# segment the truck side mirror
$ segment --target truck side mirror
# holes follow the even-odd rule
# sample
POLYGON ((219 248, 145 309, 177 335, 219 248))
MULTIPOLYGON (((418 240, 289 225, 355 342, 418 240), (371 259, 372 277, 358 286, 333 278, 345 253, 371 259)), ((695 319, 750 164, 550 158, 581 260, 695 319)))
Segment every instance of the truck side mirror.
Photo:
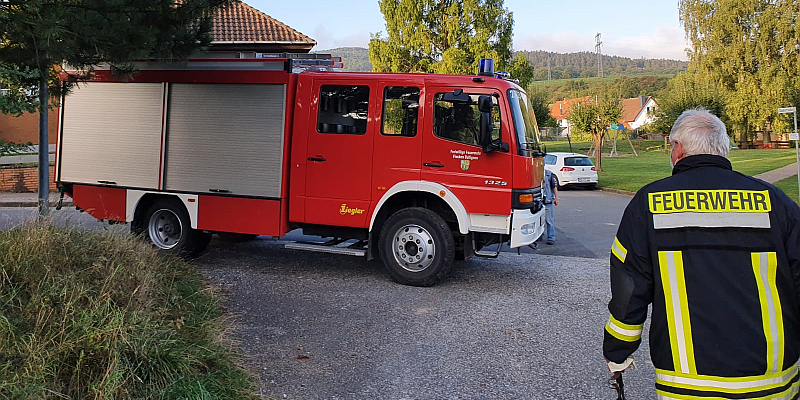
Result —
POLYGON ((491 113, 491 112, 493 108, 493 103, 492 96, 487 95, 483 95, 478 97, 478 108, 481 113, 483 113, 487 112, 491 113))
POLYGON ((481 146, 484 152, 487 153, 496 149, 492 145, 492 139, 493 125, 492 116, 491 112, 480 112, 480 136, 481 146))
POLYGON ((480 114, 480 143, 484 153, 487 153, 498 150, 505 152, 509 152, 509 147, 508 143, 498 141, 498 143, 492 142, 492 136, 494 128, 494 124, 492 115, 493 109, 493 101, 492 96, 486 95, 478 97, 478 107, 480 114))

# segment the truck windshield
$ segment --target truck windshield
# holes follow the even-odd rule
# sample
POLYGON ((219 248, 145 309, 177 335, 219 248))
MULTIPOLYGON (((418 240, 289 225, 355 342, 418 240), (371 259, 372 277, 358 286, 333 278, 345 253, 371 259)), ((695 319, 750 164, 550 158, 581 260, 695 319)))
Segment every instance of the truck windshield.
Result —
POLYGON ((532 151, 540 151, 539 133, 538 128, 533 111, 528 98, 524 92, 518 90, 510 89, 508 92, 509 102, 512 114, 518 145, 520 155, 530 155, 532 151))

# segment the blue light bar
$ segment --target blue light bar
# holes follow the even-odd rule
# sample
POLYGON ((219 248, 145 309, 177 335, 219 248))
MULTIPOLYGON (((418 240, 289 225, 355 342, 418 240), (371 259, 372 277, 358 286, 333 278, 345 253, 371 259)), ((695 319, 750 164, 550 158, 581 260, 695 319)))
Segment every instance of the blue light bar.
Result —
POLYGON ((493 77, 495 76, 494 71, 494 59, 482 58, 479 63, 479 67, 478 76, 486 76, 493 77))

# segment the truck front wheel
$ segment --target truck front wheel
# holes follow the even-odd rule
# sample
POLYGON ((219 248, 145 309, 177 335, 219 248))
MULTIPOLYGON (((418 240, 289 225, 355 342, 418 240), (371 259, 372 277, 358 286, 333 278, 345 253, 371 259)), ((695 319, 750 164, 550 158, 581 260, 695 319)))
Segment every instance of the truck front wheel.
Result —
POLYGON ((435 284, 447 274, 452 266, 455 253, 454 238, 447 224, 439 215, 432 211, 424 208, 408 208, 395 213, 387 220, 379 236, 380 255, 392 278, 399 283, 416 286, 430 286, 435 284))
POLYGON ((211 234, 191 228, 191 223, 188 213, 183 205, 173 200, 159 200, 146 211, 142 223, 147 227, 144 231, 155 246, 165 252, 191 258, 196 257, 206 248, 211 238, 211 234))

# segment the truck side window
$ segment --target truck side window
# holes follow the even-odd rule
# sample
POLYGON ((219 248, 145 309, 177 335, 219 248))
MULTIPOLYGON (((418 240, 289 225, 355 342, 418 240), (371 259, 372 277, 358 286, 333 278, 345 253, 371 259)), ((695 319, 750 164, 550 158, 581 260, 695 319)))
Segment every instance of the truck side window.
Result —
POLYGON ((344 134, 355 134, 360 135, 366 133, 369 98, 369 86, 335 85, 323 85, 320 90, 317 129, 319 133, 344 134))
MULTIPOLYGON (((445 93, 438 93, 434 98, 434 120, 433 127, 435 135, 442 138, 480 147, 479 129, 480 119, 480 113, 477 106, 478 94, 469 94, 469 103, 457 102, 453 102, 444 100, 445 93)), ((500 139, 500 115, 498 102, 496 97, 493 98, 494 110, 492 114, 494 126, 492 137, 494 141, 500 139)))
POLYGON ((386 135, 411 137, 416 136, 419 104, 420 89, 416 87, 393 86, 384 88, 383 122, 382 134, 386 135))

